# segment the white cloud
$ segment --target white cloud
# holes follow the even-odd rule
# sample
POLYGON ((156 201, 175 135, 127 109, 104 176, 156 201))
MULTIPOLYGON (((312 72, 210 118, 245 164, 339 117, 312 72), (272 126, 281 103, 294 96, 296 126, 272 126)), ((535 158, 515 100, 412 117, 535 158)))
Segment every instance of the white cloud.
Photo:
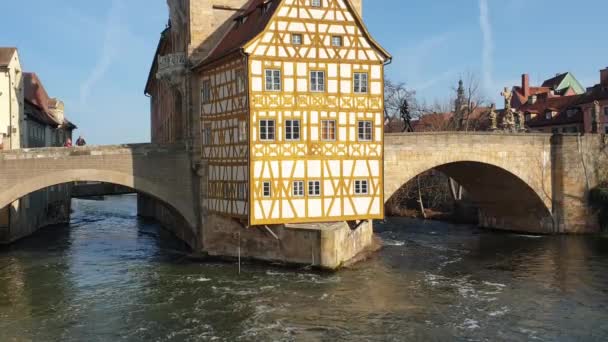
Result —
POLYGON ((80 86, 80 101, 83 106, 86 102, 92 90, 108 71, 119 54, 122 38, 124 31, 122 21, 122 16, 125 11, 123 0, 113 0, 105 23, 105 29, 101 52, 95 65, 87 77, 80 86))
POLYGON ((482 76, 483 86, 486 91, 492 91, 494 83, 493 80, 493 56, 494 46, 491 21, 490 18, 488 0, 479 0, 479 7, 480 11, 479 18, 481 31, 483 39, 482 50, 482 76))

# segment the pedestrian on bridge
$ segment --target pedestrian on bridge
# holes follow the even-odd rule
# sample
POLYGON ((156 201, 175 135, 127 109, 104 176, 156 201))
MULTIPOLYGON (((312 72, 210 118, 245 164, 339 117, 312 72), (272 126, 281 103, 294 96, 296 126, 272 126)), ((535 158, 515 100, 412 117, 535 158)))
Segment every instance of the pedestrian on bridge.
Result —
POLYGON ((84 138, 81 136, 80 135, 76 142, 76 146, 77 146, 81 147, 86 146, 86 142, 84 138))
POLYGON ((64 146, 65 147, 69 148, 73 147, 72 142, 73 141, 69 138, 67 138, 65 143, 64 146))

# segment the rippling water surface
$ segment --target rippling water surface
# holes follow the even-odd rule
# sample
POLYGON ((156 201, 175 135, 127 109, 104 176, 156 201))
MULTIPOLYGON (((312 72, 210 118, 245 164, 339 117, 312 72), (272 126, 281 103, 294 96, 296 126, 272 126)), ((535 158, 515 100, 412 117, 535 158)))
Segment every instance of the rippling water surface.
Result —
POLYGON ((472 227, 391 218, 376 229, 388 246, 374 258, 336 274, 317 273, 306 269, 294 270, 247 264, 239 276, 235 264, 200 264, 189 262, 182 247, 154 224, 136 219, 136 198, 124 195, 101 202, 75 200, 72 226, 45 229, 35 236, 0 250, 0 341, 388 341, 443 340, 482 341, 553 341, 608 340, 608 239, 604 237, 543 237, 485 232, 472 227))

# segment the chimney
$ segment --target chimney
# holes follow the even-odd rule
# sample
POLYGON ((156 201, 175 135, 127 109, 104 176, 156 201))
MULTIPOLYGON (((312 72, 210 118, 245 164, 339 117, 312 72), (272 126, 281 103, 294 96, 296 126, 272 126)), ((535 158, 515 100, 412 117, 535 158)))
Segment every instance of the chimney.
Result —
POLYGON ((600 85, 603 87, 608 88, 608 67, 606 67, 606 68, 600 71, 600 85))
POLYGON ((530 96, 530 86, 529 75, 527 74, 523 74, 522 77, 522 88, 523 94, 526 99, 530 96))

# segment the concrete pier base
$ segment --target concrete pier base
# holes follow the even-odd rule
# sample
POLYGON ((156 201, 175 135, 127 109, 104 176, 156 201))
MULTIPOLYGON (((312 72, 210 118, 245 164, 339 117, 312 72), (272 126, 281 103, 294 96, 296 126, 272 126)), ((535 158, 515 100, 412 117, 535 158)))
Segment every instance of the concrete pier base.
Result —
POLYGON ((346 222, 323 223, 292 225, 262 226, 248 228, 238 221, 214 215, 210 215, 203 225, 203 251, 211 256, 237 258, 240 253, 241 258, 301 265, 307 265, 335 271, 372 247, 373 243, 373 225, 371 221, 366 221, 353 230, 346 222))

